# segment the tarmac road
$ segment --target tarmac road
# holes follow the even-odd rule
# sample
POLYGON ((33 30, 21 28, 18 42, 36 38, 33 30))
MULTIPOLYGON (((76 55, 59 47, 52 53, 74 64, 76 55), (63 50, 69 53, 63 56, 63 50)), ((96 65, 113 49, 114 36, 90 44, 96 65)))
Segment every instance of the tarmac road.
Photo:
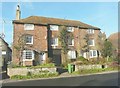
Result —
POLYGON ((120 79, 118 75, 118 72, 115 72, 111 73, 97 74, 84 76, 68 77, 59 78, 49 79, 43 79, 31 80, 19 81, 13 82, 9 82, 3 83, 3 86, 118 86, 118 79, 120 79))

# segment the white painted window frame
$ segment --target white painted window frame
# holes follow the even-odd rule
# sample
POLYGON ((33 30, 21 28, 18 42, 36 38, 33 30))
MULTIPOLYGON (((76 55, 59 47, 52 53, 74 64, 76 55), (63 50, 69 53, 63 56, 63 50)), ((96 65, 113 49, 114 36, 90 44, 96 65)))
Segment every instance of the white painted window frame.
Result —
POLYGON ((34 24, 24 24, 24 30, 34 30, 34 24), (32 27, 27 27, 30 26, 32 27))
POLYGON ((74 50, 69 50, 68 53, 68 58, 71 59, 76 59, 76 51, 74 50))
POLYGON ((98 50, 90 50, 89 53, 91 52, 92 56, 90 54, 90 58, 94 58, 97 57, 97 51, 98 50), (96 53, 95 57, 94 55, 93 57, 93 52, 95 51, 96 53))
POLYGON ((88 34, 94 34, 94 29, 89 29, 87 30, 88 34))
POLYGON ((23 61, 33 61, 34 59, 34 51, 32 50, 23 50, 23 61), (26 53, 27 51, 32 52, 32 59, 26 59, 26 53))
POLYGON ((70 32, 74 32, 74 27, 67 27, 67 31, 70 32))
POLYGON ((26 35, 25 39, 27 36, 31 36, 31 43, 25 43, 28 44, 33 44, 33 36, 31 35, 26 35))
POLYGON ((87 42, 93 41, 91 42, 94 44, 88 46, 95 46, 95 42, 94 39, 92 39, 87 42))
POLYGON ((57 40, 57 43, 55 44, 51 44, 51 46, 58 46, 58 38, 54 37, 51 39, 53 43, 53 38, 57 39, 56 40, 55 43, 57 40))
POLYGON ((57 25, 50 25, 50 30, 53 31, 58 31, 59 30, 59 26, 57 25))
POLYGON ((74 39, 72 39, 72 45, 67 45, 70 46, 74 46, 74 39))

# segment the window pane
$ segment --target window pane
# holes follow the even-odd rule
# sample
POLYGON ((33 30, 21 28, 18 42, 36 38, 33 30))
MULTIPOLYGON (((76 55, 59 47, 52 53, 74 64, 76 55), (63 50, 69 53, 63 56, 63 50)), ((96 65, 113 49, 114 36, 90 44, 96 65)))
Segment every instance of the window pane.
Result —
POLYGON ((98 56, 95 54, 97 54, 95 50, 93 52, 93 56, 98 56))
POLYGON ((76 52, 74 51, 68 51, 69 60, 70 59, 76 59, 76 52))
POLYGON ((73 27, 67 27, 67 29, 69 32, 73 32, 73 27))
POLYGON ((88 33, 91 34, 93 34, 94 33, 94 29, 88 29, 88 33))
POLYGON ((24 50, 23 53, 23 59, 32 59, 33 53, 33 51, 29 50, 24 50))
POLYGON ((58 38, 52 38, 51 44, 54 45, 58 45, 58 38))
POLYGON ((33 42, 33 36, 29 35, 27 35, 25 40, 27 44, 32 44, 33 42))
POLYGON ((88 52, 90 53, 90 57, 92 57, 92 51, 88 52))

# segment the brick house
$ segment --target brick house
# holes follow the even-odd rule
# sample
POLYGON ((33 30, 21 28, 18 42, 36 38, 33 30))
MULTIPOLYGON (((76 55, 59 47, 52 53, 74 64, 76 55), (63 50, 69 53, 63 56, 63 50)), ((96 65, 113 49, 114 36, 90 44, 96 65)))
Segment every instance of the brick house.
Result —
MULTIPOLYGON (((18 5, 16 13, 16 20, 13 20, 13 27, 14 31, 13 42, 13 46, 15 46, 19 44, 18 40, 20 35, 26 35, 25 40, 26 42, 26 49, 22 51, 22 57, 23 65, 33 65, 33 63, 34 61, 39 63, 40 64, 45 62, 47 58, 51 57, 54 60, 52 61, 58 65, 59 65, 62 63, 61 54, 61 46, 59 42, 60 42, 58 38, 59 34, 59 27, 62 26, 66 26, 68 31, 71 32, 72 32, 74 38, 71 40, 69 40, 69 46, 68 55, 68 59, 75 59, 79 56, 83 56, 83 57, 87 58, 86 54, 87 53, 82 51, 82 48, 86 43, 84 39, 85 35, 88 34, 90 35, 89 46, 91 47, 89 51, 89 58, 97 58, 99 52, 97 44, 98 39, 98 35, 101 33, 100 28, 92 26, 82 22, 73 20, 69 20, 54 18, 45 17, 37 16, 32 16, 22 19, 20 19, 20 9, 19 5, 18 5), (29 47, 28 49, 27 47, 28 45, 29 47)), ((17 55, 16 51, 13 47, 13 62, 17 64, 19 63, 19 59, 16 57, 17 55)))

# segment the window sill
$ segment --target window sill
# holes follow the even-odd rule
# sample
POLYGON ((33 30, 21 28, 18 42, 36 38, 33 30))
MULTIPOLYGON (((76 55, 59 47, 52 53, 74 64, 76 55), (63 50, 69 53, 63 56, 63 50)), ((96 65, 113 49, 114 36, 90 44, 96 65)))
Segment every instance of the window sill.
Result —
POLYGON ((33 45, 33 43, 27 43, 25 44, 32 45, 33 45))
POLYGON ((23 61, 33 61, 35 59, 23 59, 23 61))
POLYGON ((67 45, 70 46, 75 46, 73 45, 67 45))
POLYGON ((94 45, 88 45, 91 46, 96 46, 94 45))
POLYGON ((51 46, 55 47, 59 45, 51 45, 51 46))

